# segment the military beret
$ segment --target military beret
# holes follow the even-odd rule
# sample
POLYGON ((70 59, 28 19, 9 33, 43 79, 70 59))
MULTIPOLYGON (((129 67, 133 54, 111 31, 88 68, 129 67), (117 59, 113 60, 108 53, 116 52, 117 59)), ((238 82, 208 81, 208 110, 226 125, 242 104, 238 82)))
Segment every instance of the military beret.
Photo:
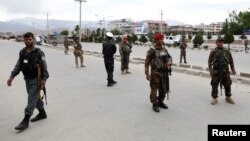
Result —
POLYGON ((156 40, 163 39, 164 38, 163 34, 159 33, 156 33, 154 36, 155 41, 156 40))

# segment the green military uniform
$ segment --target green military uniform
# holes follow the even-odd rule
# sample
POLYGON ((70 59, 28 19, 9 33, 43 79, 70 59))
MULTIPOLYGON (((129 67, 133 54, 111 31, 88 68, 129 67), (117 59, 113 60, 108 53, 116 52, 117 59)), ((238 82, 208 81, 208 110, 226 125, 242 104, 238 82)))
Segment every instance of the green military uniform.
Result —
POLYGON ((78 56, 80 59, 81 67, 85 67, 83 64, 83 54, 82 45, 78 42, 77 41, 74 45, 74 50, 75 62, 77 69, 78 67, 78 56))
POLYGON ((168 109, 168 106, 163 103, 165 96, 169 91, 169 80, 170 66, 172 63, 172 58, 168 52, 163 46, 162 48, 163 42, 163 35, 159 33, 157 33, 154 38, 156 42, 155 47, 148 50, 145 62, 145 73, 147 78, 150 82, 151 93, 150 94, 150 100, 153 105, 153 109, 155 112, 159 112, 159 107, 166 109, 168 109), (151 69, 149 74, 149 65, 151 69), (157 95, 157 90, 159 93, 158 97, 157 95))
POLYGON ((218 87, 220 82, 224 87, 225 89, 225 95, 228 97, 232 96, 231 95, 231 86, 232 82, 230 78, 230 74, 228 65, 230 65, 232 71, 235 72, 234 64, 233 59, 231 53, 228 49, 222 48, 215 48, 215 49, 211 51, 209 57, 208 61, 208 65, 210 73, 212 79, 211 82, 212 87, 212 91, 211 95, 215 100, 218 96, 218 87))
POLYGON ((186 61, 186 50, 187 44, 185 40, 182 40, 181 44, 180 45, 180 63, 182 63, 182 56, 184 59, 184 63, 188 63, 186 61))
POLYGON ((69 46, 69 42, 67 38, 68 37, 65 37, 64 42, 65 51, 63 52, 66 54, 68 54, 69 46))
POLYGON ((119 46, 119 51, 121 58, 121 70, 122 72, 126 71, 128 73, 129 65, 129 61, 130 59, 129 60, 130 53, 133 51, 131 50, 132 46, 125 41, 122 41, 119 46))

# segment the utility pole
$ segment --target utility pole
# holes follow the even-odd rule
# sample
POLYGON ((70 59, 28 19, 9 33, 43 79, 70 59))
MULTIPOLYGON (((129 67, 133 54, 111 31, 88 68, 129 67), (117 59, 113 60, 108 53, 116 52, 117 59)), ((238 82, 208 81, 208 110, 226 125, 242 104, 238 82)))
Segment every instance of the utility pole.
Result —
POLYGON ((162 26, 163 22, 162 24, 163 20, 162 22, 163 14, 163 10, 161 10, 161 22, 160 27, 161 33, 162 35, 162 26))
POLYGON ((47 27, 46 25, 47 29, 47 35, 49 35, 49 19, 48 21, 49 14, 47 12, 47 27))
POLYGON ((94 15, 103 19, 103 34, 104 32, 103 37, 105 40, 105 36, 106 32, 105 34, 106 28, 105 21, 107 18, 111 18, 112 16, 107 17, 103 17, 98 15, 94 15))
POLYGON ((81 41, 81 36, 80 38, 81 33, 80 35, 81 29, 81 4, 82 2, 86 2, 88 0, 74 0, 80 3, 80 12, 79 16, 80 14, 79 21, 79 36, 78 34, 79 38, 79 44, 81 41))

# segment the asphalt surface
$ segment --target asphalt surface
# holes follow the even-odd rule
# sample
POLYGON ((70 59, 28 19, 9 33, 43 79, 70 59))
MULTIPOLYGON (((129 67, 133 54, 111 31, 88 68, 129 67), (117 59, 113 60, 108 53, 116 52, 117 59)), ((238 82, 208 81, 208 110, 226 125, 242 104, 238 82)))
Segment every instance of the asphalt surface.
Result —
MULTIPOLYGON (((12 87, 7 87, 6 82, 17 60, 19 51, 24 45, 11 41, 4 41, 0 40, 0 61, 1 65, 0 70, 0 128, 1 126, 0 135, 1 141, 28 141, 32 140, 41 141, 78 141, 82 140, 91 141, 144 141, 203 141, 207 140, 207 128, 208 124, 250 124, 250 104, 249 100, 250 96, 250 90, 249 85, 238 85, 237 88, 235 82, 232 86, 232 92, 236 105, 230 105, 224 101, 224 96, 220 96, 218 105, 212 106, 210 103, 211 98, 210 94, 211 92, 210 79, 179 73, 173 73, 170 79, 171 92, 169 101, 165 100, 169 107, 168 110, 161 109, 161 113, 154 113, 149 98, 150 89, 149 83, 145 78, 143 65, 138 65, 130 64, 132 74, 128 75, 121 75, 120 70, 120 62, 115 61, 114 79, 118 81, 117 85, 111 87, 107 87, 106 74, 104 67, 103 59, 91 56, 84 56, 85 63, 86 67, 77 69, 74 63, 74 57, 72 53, 65 55, 62 51, 51 48, 40 47, 45 52, 50 76, 47 82, 48 104, 49 105, 45 106, 48 116, 46 120, 30 123, 30 127, 26 130, 22 132, 18 132, 14 128, 23 118, 23 114, 27 101, 27 95, 22 74, 15 78, 12 87)), ((36 110, 33 116, 37 114, 36 110)))

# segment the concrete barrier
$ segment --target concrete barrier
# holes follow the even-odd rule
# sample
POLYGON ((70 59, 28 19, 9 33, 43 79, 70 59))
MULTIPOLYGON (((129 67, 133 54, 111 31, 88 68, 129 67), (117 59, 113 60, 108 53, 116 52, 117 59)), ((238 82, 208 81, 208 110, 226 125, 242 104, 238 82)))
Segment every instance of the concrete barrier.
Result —
POLYGON ((175 63, 172 63, 172 67, 173 66, 177 67, 179 65, 175 63))
POLYGON ((204 68, 200 66, 191 65, 193 66, 190 68, 197 70, 204 70, 204 68))
POLYGON ((250 78, 250 74, 248 73, 240 72, 240 77, 250 78))
POLYGON ((202 77, 211 78, 209 72, 203 71, 202 70, 201 75, 202 77))
POLYGON ((201 75, 201 71, 194 70, 188 69, 187 68, 186 73, 191 75, 200 76, 201 75))
POLYGON ((191 66, 187 64, 179 64, 179 67, 186 68, 190 68, 191 66))
POLYGON ((244 84, 250 85, 250 79, 248 79, 242 78, 241 83, 244 84))
POLYGON ((176 67, 172 67, 172 71, 175 72, 183 73, 187 70, 185 69, 176 67))

